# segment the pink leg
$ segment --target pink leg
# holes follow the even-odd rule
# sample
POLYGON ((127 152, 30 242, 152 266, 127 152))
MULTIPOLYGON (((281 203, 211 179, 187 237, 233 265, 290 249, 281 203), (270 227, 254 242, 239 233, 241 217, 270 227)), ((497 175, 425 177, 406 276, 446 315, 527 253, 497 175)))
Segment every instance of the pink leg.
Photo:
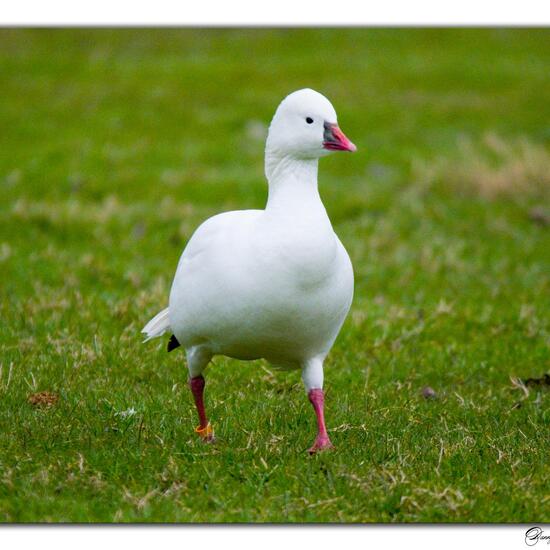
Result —
POLYGON ((193 395, 199 418, 199 425, 196 429, 196 431, 204 441, 214 441, 214 436, 210 424, 208 421, 205 411, 203 393, 204 395, 205 380, 203 376, 199 375, 189 380, 189 384, 193 395))
POLYGON ((334 448, 328 436, 324 419, 324 394, 322 389, 316 389, 309 390, 308 397, 313 406, 316 415, 318 428, 318 432, 313 446, 309 449, 309 453, 313 454, 319 451, 334 448))

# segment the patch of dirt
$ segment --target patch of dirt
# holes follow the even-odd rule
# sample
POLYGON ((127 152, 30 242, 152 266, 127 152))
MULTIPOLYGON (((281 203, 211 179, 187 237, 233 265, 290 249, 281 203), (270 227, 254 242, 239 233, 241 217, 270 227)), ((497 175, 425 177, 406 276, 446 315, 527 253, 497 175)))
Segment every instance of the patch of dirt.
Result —
POLYGON ((542 377, 538 378, 528 378, 524 380, 522 380, 523 384, 528 387, 543 386, 550 386, 550 373, 545 373, 542 377))
POLYGON ((534 222, 541 226, 545 227, 550 226, 550 211, 546 210, 543 206, 536 206, 531 209, 529 213, 529 219, 534 222))
POLYGON ((57 394, 47 391, 40 392, 29 395, 27 400, 31 405, 36 406, 44 406, 48 407, 53 405, 59 400, 59 396, 57 394))

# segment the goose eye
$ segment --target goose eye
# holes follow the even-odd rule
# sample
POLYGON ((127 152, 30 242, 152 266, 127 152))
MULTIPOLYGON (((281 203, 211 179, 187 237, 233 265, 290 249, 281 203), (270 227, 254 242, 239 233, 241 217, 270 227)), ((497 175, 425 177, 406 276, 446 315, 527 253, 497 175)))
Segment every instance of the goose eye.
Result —
POLYGON ((312 118, 311 117, 307 117, 306 120, 306 121, 308 124, 312 124, 314 122, 312 118))

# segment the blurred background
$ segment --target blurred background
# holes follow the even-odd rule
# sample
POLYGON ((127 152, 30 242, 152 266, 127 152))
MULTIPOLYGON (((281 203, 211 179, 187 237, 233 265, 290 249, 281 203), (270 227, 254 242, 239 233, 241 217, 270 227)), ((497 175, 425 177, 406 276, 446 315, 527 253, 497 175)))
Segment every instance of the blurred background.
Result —
POLYGON ((4 471, 0 508, 3 520, 327 521, 525 521, 548 516, 547 475, 548 400, 543 374, 549 370, 550 334, 550 31, 546 29, 195 29, 5 29, 0 31, 0 297, 0 412, 4 421, 0 458, 4 471), (236 438, 235 448, 245 448, 251 432, 258 438, 257 459, 208 455, 209 467, 218 474, 217 505, 197 504, 181 487, 162 500, 159 485, 176 483, 193 468, 192 418, 181 357, 162 353, 163 343, 141 347, 139 330, 165 304, 179 255, 198 223, 221 210, 263 208, 267 190, 263 172, 263 147, 269 122, 282 97, 301 87, 312 87, 333 101, 341 128, 359 148, 355 155, 335 155, 320 162, 320 189, 328 213, 355 266, 356 294, 351 314, 328 362, 329 423, 336 428, 336 446, 358 454, 336 455, 331 491, 308 481, 320 474, 310 471, 297 485, 287 486, 296 457, 284 454, 307 445, 309 420, 298 378, 220 358, 220 375, 212 378, 211 400, 220 433, 236 438), (265 482, 247 474, 251 493, 244 498, 235 470, 243 459, 253 473, 270 440, 263 428, 283 435, 268 447, 284 464, 272 495, 286 495, 285 508, 262 492, 265 482), (260 406, 250 395, 222 390, 248 384, 267 401, 260 406), (312 509, 299 503, 304 494, 322 501, 347 497, 312 509), (370 481, 368 503, 363 500, 365 471, 381 473, 370 481), (36 394, 48 390, 53 405, 43 408, 36 394), (437 461, 442 483, 430 481, 437 461), (175 452, 183 462, 169 466, 175 452), (260 416, 247 415, 253 405, 260 416))

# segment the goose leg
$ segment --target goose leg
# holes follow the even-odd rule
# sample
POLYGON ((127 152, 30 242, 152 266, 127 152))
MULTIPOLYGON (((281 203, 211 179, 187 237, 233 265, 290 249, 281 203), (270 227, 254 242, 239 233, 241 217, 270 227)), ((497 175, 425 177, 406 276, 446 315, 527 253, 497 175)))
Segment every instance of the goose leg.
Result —
POLYGON ((322 359, 317 358, 306 363, 302 370, 302 376, 309 400, 313 406, 317 422, 317 435, 313 446, 308 450, 311 455, 322 450, 332 449, 333 447, 327 432, 324 416, 324 405, 323 378, 323 366, 322 359))
POLYGON ((211 358, 210 354, 198 348, 191 348, 187 350, 187 355, 189 374, 189 385, 193 396, 199 419, 199 424, 195 430, 204 442, 213 442, 215 439, 212 427, 207 417, 204 404, 204 396, 205 380, 202 373, 208 364, 211 358))

